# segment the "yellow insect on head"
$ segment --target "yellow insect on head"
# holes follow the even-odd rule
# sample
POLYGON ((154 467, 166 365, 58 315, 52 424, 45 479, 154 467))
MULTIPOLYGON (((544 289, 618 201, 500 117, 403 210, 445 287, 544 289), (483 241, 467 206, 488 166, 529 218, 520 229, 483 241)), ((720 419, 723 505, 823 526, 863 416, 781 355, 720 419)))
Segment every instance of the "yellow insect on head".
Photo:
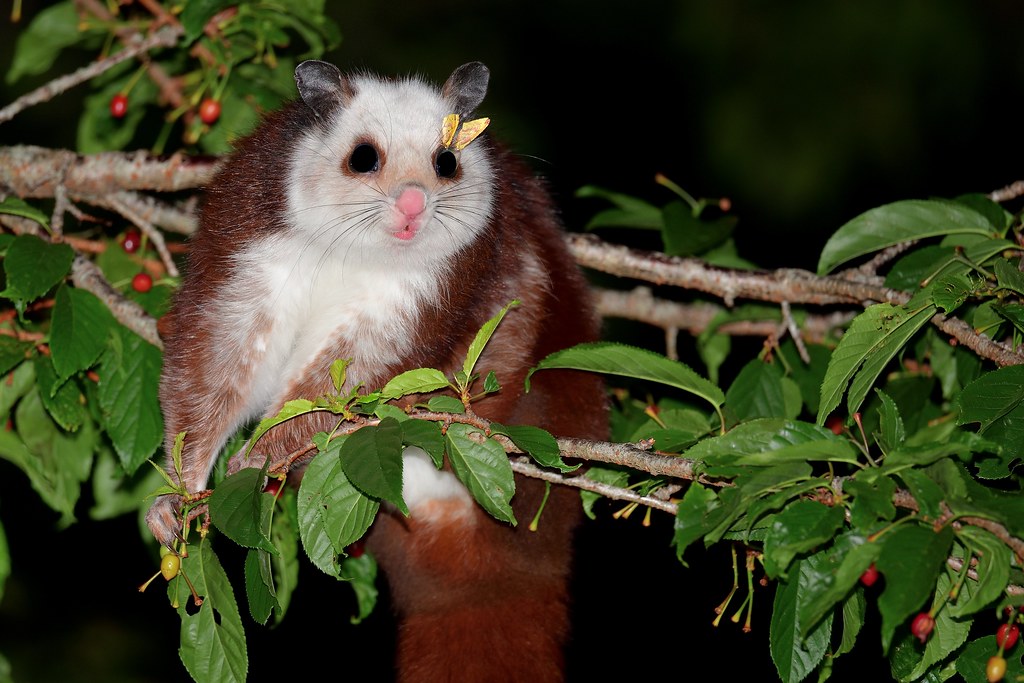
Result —
POLYGON ((445 149, 452 148, 456 150, 462 150, 480 135, 486 129, 490 122, 490 118, 482 118, 464 122, 460 124, 460 118, 458 114, 453 113, 445 116, 442 125, 442 144, 445 149))

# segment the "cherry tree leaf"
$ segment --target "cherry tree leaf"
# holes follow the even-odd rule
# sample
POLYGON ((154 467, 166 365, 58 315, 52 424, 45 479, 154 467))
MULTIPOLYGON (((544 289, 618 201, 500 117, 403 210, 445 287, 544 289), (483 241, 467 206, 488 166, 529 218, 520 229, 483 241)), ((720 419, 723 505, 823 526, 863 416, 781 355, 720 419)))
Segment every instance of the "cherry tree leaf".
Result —
POLYGON ((181 619, 179 656, 189 673, 197 683, 244 683, 247 677, 248 659, 243 627, 238 607, 228 577, 208 542, 202 541, 182 561, 182 571, 186 572, 198 595, 203 598, 202 605, 190 615, 192 596, 188 585, 180 575, 168 584, 168 594, 181 619))
POLYGON ((871 387, 889 362, 907 343, 913 335, 933 317, 936 311, 934 304, 926 304, 912 308, 884 303, 870 306, 853 320, 832 354, 821 389, 821 395, 816 423, 822 425, 827 417, 838 405, 848 386, 847 407, 849 415, 857 412, 871 387))
POLYGON ((818 275, 825 275, 841 264, 853 259, 903 242, 951 234, 974 234, 994 238, 996 229, 983 214, 960 203, 940 200, 903 200, 872 209, 856 217, 842 226, 830 237, 822 251, 817 268, 818 275))
POLYGON ((114 327, 114 333, 100 364, 98 394, 104 428, 110 436, 122 465, 128 473, 132 473, 156 452, 163 439, 163 421, 158 399, 158 386, 162 360, 161 351, 124 327, 114 327))
POLYGON ((115 324, 113 316, 104 304, 94 295, 87 291, 61 285, 56 293, 50 338, 53 365, 60 379, 64 379, 79 371, 87 369, 95 363, 104 350, 109 332, 115 324))
POLYGON ((648 350, 614 342, 596 342, 582 344, 550 354, 528 372, 526 386, 528 392, 530 377, 537 371, 547 369, 575 369, 657 382, 692 393, 706 400, 717 410, 725 401, 725 396, 721 389, 695 372, 684 364, 648 350))
POLYGON ((510 502, 515 490, 513 473, 506 453, 499 443, 487 438, 478 441, 473 435, 483 436, 479 430, 468 425, 456 423, 449 426, 446 435, 448 456, 454 472, 482 507, 499 520, 516 524, 510 502))
POLYGON ((364 427, 349 435, 340 447, 340 459, 342 471, 355 487, 371 497, 391 502, 407 515, 408 509, 402 496, 403 474, 402 451, 402 426, 395 418, 385 417, 377 425, 364 427))
POLYGON ((421 368, 404 372, 391 379, 380 392, 381 400, 390 400, 410 394, 432 392, 449 386, 448 380, 443 373, 438 370, 430 368, 421 368))

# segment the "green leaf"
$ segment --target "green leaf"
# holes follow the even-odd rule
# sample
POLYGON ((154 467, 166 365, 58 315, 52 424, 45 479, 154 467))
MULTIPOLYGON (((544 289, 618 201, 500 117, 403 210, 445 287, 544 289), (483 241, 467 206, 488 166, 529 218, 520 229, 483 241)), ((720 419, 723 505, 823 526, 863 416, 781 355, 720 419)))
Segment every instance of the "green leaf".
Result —
POLYGON ((888 304, 878 304, 869 307, 854 319, 834 350, 821 389, 821 396, 817 419, 818 424, 823 424, 828 415, 838 406, 842 395, 849 388, 847 399, 847 411, 850 415, 858 411, 868 391, 889 362, 906 344, 915 333, 935 315, 935 306, 930 304, 913 310, 888 304))
POLYGON ((227 477, 216 487, 208 500, 211 519, 214 525, 236 543, 248 548, 258 548, 270 553, 277 553, 264 529, 264 517, 273 504, 273 498, 263 494, 263 486, 266 473, 266 469, 244 468, 227 477))
POLYGON ((952 272, 951 266, 956 262, 954 258, 955 252, 954 247, 931 244, 914 249, 900 256, 893 264, 886 275, 885 286, 889 288, 912 291, 918 289, 926 280, 936 277, 948 270, 952 272))
POLYGON ((438 370, 430 368, 422 368, 407 371, 402 373, 390 380, 380 392, 382 400, 389 400, 416 393, 429 393, 449 386, 449 382, 443 373, 438 370))
POLYGON ((265 418, 260 421, 249 440, 246 452, 251 453, 262 436, 273 427, 297 416, 322 410, 311 401, 306 399, 295 399, 286 402, 275 416, 265 418))
POLYGON ((270 557, 272 567, 276 602, 274 610, 275 624, 280 624, 289 607, 292 595, 298 583, 300 565, 298 558, 299 536, 297 521, 297 496, 295 490, 285 488, 279 496, 274 510, 273 523, 270 529, 270 536, 274 545, 278 549, 278 553, 270 557))
POLYGON ((490 427, 492 433, 499 433, 508 436, 519 449, 527 453, 541 466, 556 468, 563 472, 569 472, 578 469, 579 465, 569 465, 562 460, 557 441, 554 436, 545 430, 535 427, 526 425, 514 426, 505 426, 493 422, 490 427))
POLYGON ((884 392, 876 389, 877 394, 882 404, 882 409, 880 413, 880 425, 881 429, 880 442, 883 451, 890 451, 901 446, 905 440, 906 436, 903 422, 895 401, 884 392))
POLYGON ((18 401, 36 387, 35 363, 27 362, 22 362, 10 371, 6 375, 0 383, 0 416, 9 417, 11 409, 16 405, 18 401))
POLYGON ((663 219, 662 238, 664 245, 664 252, 669 255, 687 257, 699 255, 724 242, 732 235, 737 223, 736 216, 723 216, 713 220, 704 220, 695 216, 689 205, 681 201, 671 201, 662 208, 663 219))
POLYGON ((883 548, 876 565, 885 578, 885 588, 879 597, 878 604, 882 619, 881 631, 883 654, 888 652, 896 628, 905 622, 910 616, 923 607, 934 592, 936 580, 944 565, 952 543, 953 534, 950 526, 944 526, 937 532, 926 526, 905 526, 900 527, 881 537, 883 548))
POLYGON ((347 372, 347 366, 351 363, 351 359, 335 359, 330 366, 330 375, 332 379, 332 383, 336 392, 340 392, 345 384, 347 372))
POLYGON ((181 14, 181 23, 185 30, 184 39, 186 43, 191 43, 201 36, 208 21, 221 10, 236 3, 231 0, 191 0, 184 4, 184 8, 181 14))
POLYGON ((739 421, 761 418, 782 417, 795 418, 799 412, 800 404, 798 403, 795 412, 787 402, 783 382, 782 372, 776 365, 767 363, 755 358, 742 368, 725 394, 726 404, 730 416, 739 421))
POLYGON ((104 75, 107 79, 104 85, 87 96, 78 122, 76 141, 78 151, 86 155, 128 148, 131 144, 150 107, 156 107, 159 93, 157 85, 147 77, 132 82, 136 66, 130 60, 112 69, 104 75), (129 86, 133 82, 129 96, 129 104, 126 115, 119 119, 110 116, 109 103, 113 97, 129 86))
POLYGON ((865 470, 844 484, 844 493, 850 495, 853 499, 850 509, 851 522, 855 527, 864 528, 871 528, 881 521, 891 521, 895 516, 896 510, 892 501, 896 488, 895 482, 888 477, 879 475, 873 470, 865 470))
POLYGON ((0 213, 5 214, 14 215, 34 221, 49 231, 49 219, 44 213, 32 205, 14 196, 8 196, 0 202, 0 213))
POLYGON ((993 305, 993 310, 999 315, 1007 320, 1020 332, 1024 332, 1024 305, 1011 303, 1000 305, 993 305))
MULTIPOLYGON (((910 673, 900 680, 917 680, 933 667, 944 661, 964 644, 971 626, 972 620, 956 619, 950 610, 941 610, 936 614, 934 630, 927 642, 922 657, 910 673)), ((940 594, 948 594, 952 587, 952 578, 944 571, 938 576, 936 590, 940 594)), ((962 587, 962 595, 972 590, 973 584, 968 580, 962 587)))
POLYGON ((123 467, 129 475, 153 455, 162 442, 163 432, 163 421, 158 398, 158 389, 162 358, 161 351, 124 327, 114 327, 110 345, 102 357, 99 373, 98 395, 104 428, 110 437, 123 467))
POLYGON ((91 478, 93 504, 89 511, 89 518, 93 520, 104 520, 113 519, 129 513, 138 513, 140 502, 165 482, 157 468, 140 468, 132 477, 126 477, 112 449, 104 445, 99 448, 96 456, 91 478))
POLYGON ((1004 594, 1010 581, 1010 569, 1012 561, 1012 552, 1002 541, 989 531, 979 528, 965 525, 959 532, 958 537, 977 557, 978 563, 975 569, 977 576, 974 592, 966 599, 961 598, 956 603, 949 606, 950 616, 960 617, 974 614, 989 606, 1004 594))
POLYGON ((463 366, 463 371, 467 378, 472 376, 476 364, 485 347, 499 324, 510 309, 520 304, 520 300, 513 300, 506 305, 493 317, 482 326, 475 336, 473 341, 470 345, 463 366))
POLYGON ((373 557, 367 553, 358 557, 352 556, 344 559, 341 566, 341 576, 352 587, 356 597, 358 612, 350 617, 350 623, 358 624, 371 614, 376 604, 378 596, 378 590, 376 586, 377 564, 373 557))
MULTIPOLYGON (((594 464, 581 475, 590 480, 624 488, 628 486, 628 473, 621 469, 594 464)), ((607 501, 605 497, 590 491, 581 490, 580 494, 585 515, 590 519, 597 519, 592 507, 599 501, 607 501)))
POLYGON ((189 614, 192 598, 187 584, 180 576, 168 584, 168 594, 181 619, 180 646, 179 655, 189 673, 197 683, 244 683, 247 677, 248 661, 243 628, 236 600, 227 576, 208 542, 202 541, 182 563, 182 568, 203 600, 202 604, 194 614, 189 614))
POLYGON ((710 477, 732 478, 734 486, 723 489, 719 495, 719 509, 711 511, 706 520, 705 546, 709 546, 730 533, 730 538, 742 539, 750 536, 749 529, 756 520, 745 523, 741 518, 745 517, 755 501, 804 484, 811 476, 811 467, 807 462, 797 461, 766 467, 738 467, 708 468, 706 471, 710 477))
POLYGON ((12 300, 21 308, 24 304, 41 297, 68 274, 74 255, 72 250, 68 245, 60 243, 49 243, 33 235, 24 234, 15 238, 8 249, 3 263, 7 279, 7 287, 0 295, 12 300))
POLYGON ((246 555, 244 566, 244 575, 250 615, 256 622, 262 625, 266 624, 277 605, 273 580, 271 562, 271 555, 266 551, 258 549, 250 549, 246 555))
POLYGON ((70 431, 76 431, 87 418, 87 414, 84 404, 84 397, 79 390, 77 383, 71 380, 61 382, 57 377, 50 356, 39 355, 34 360, 38 385, 40 389, 40 396, 44 405, 51 416, 63 429, 70 431))
POLYGON ((718 524, 719 497, 713 490, 705 487, 696 482, 691 482, 678 506, 674 526, 674 534, 672 544, 676 550, 677 557, 684 566, 689 566, 683 559, 684 552, 692 543, 701 538, 718 524))
POLYGON ((1019 294, 1024 294, 1024 274, 1017 268, 1004 258, 995 259, 993 266, 999 287, 1011 290, 1019 294))
POLYGON ((463 424, 456 423, 449 426, 446 433, 447 452, 453 471, 482 507, 500 521, 517 524, 510 503, 515 491, 513 474, 508 457, 503 448, 495 440, 484 438, 481 443, 473 435, 483 436, 476 428, 463 424))
POLYGON ((844 525, 844 510, 841 506, 831 507, 811 500, 801 500, 793 503, 774 516, 764 541, 764 564, 767 575, 771 578, 784 577, 790 564, 797 555, 808 551, 831 540, 835 534, 844 525))
POLYGON ((769 466, 785 462, 803 462, 809 460, 823 460, 852 463, 857 463, 858 453, 847 440, 837 436, 828 429, 804 422, 786 420, 778 418, 763 418, 740 424, 723 435, 702 440, 693 447, 684 452, 685 457, 715 465, 769 466))
POLYGON ((974 290, 974 284, 965 274, 955 273, 938 277, 931 283, 929 290, 936 306, 942 309, 946 314, 950 314, 964 304, 974 290))
POLYGON ((31 357, 35 347, 34 343, 29 341, 23 342, 8 336, 0 335, 0 375, 5 375, 25 360, 31 357))
POLYGON ((3 525, 0 522, 0 602, 2 600, 6 583, 11 574, 11 560, 9 547, 3 525))
MULTIPOLYGON (((61 514, 60 525, 65 526, 75 521, 74 507, 80 496, 82 483, 88 479, 92 467, 93 457, 99 438, 97 431, 91 421, 87 421, 74 433, 65 432, 58 427, 43 406, 38 387, 33 385, 16 406, 14 417, 15 430, 0 430, 0 457, 8 460, 25 472, 35 490, 47 505, 61 514)), ((34 374, 29 371, 26 376, 33 378, 34 374)), ((23 367, 31 368, 27 363, 23 367)))
POLYGON ((90 368, 98 359, 106 346, 108 333, 115 324, 113 316, 104 304, 90 292, 61 285, 56 294, 50 338, 53 365, 59 378, 64 379, 79 371, 90 368))
POLYGON ((684 364, 647 350, 622 344, 609 342, 597 342, 578 345, 549 355, 529 371, 526 380, 527 392, 529 388, 529 379, 534 372, 545 369, 575 369, 652 381, 675 387, 694 394, 708 401, 717 411, 725 401, 725 395, 718 387, 699 375, 684 364))
POLYGON ((444 461, 444 440, 440 424, 422 420, 406 420, 402 423, 402 443, 408 445, 417 446, 429 454, 435 465, 440 469, 444 461))
POLYGON ((941 506, 944 501, 944 494, 941 488, 922 471, 915 469, 906 469, 899 472, 897 476, 902 480, 914 499, 917 503, 922 517, 936 519, 942 514, 941 506))
POLYGON ((375 518, 380 504, 361 493, 345 476, 336 452, 331 450, 314 457, 303 476, 299 491, 297 512, 302 545, 313 564, 329 575, 341 578, 341 570, 338 559, 348 545, 361 538, 375 518))
POLYGON ((486 376, 484 382, 484 391, 487 393, 493 393, 499 391, 501 388, 496 375, 494 371, 490 371, 486 376))
MULTIPOLYGON (((955 662, 957 672, 962 675, 965 683, 989 683, 986 674, 986 668, 988 660, 998 649, 995 635, 988 635, 971 641, 959 654, 955 662)), ((1018 646, 1015 652, 1004 654, 1007 666, 1003 680, 1009 683, 1024 679, 1024 667, 1021 656, 1024 650, 1018 646)))
POLYGON ((1004 433, 1011 435, 1007 443, 1021 443, 1020 437, 1024 436, 1024 430, 1012 426, 1020 420, 1022 400, 1024 402, 1024 365, 1014 365, 1000 368, 985 374, 964 388, 954 404, 958 411, 957 424, 962 425, 979 422, 982 433, 1000 423, 1012 422, 1014 424, 1004 425, 1004 433))
POLYGON ((662 213, 659 208, 647 202, 629 195, 614 192, 595 186, 585 186, 576 191, 576 198, 600 198, 612 202, 617 208, 613 210, 605 210, 592 217, 585 227, 587 231, 601 227, 628 227, 655 230, 661 230, 663 225, 662 213))
POLYGON ((429 410, 436 412, 461 414, 465 412, 465 407, 459 399, 451 396, 435 396, 428 399, 427 406, 429 410))
POLYGON ((839 228, 827 242, 820 256, 817 271, 818 275, 825 275, 837 266, 850 260, 903 242, 950 234, 974 234, 988 237, 995 236, 995 229, 984 215, 959 203, 935 200, 904 200, 872 209, 851 220, 839 228))
POLYGON ((806 600, 801 603, 800 619, 804 631, 818 624, 826 615, 831 613, 836 605, 848 597, 858 584, 860 577, 878 557, 882 549, 882 544, 867 542, 865 536, 855 533, 845 533, 836 537, 834 544, 817 554, 822 572, 821 580, 807 586, 806 600))
POLYGON ((854 647, 858 635, 864 624, 867 604, 863 591, 854 591, 842 603, 842 634, 839 645, 834 653, 834 657, 850 652, 854 647))
POLYGON ((402 448, 402 425, 392 418, 384 418, 375 426, 364 427, 349 435, 341 446, 340 459, 343 472, 350 482, 367 495, 393 503, 400 510, 408 516, 408 509, 402 495, 403 475, 402 448))
POLYGON ((809 594, 809 587, 821 579, 816 557, 812 557, 794 563, 791 580, 779 584, 775 596, 771 621, 770 645, 772 658, 783 683, 800 683, 821 663, 830 644, 832 621, 831 614, 824 619, 805 636, 801 636, 800 611, 809 594))
POLYGON ((63 49, 77 43, 83 39, 83 33, 80 29, 77 8, 72 0, 66 0, 41 10, 24 30, 18 33, 13 59, 5 79, 7 84, 12 84, 24 76, 41 74, 49 70, 63 49))

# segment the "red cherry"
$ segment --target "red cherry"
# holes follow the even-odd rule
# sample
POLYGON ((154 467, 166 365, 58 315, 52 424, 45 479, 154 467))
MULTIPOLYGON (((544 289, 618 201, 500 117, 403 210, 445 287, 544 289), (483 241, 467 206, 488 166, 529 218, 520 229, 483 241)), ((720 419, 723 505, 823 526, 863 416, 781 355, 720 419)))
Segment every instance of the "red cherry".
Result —
POLYGON ((1019 637, 1020 631, 1018 625, 1003 624, 997 629, 996 640, 997 646, 1001 647, 1006 651, 1011 650, 1015 645, 1019 637))
POLYGON ((132 288, 136 291, 142 293, 149 292, 153 284, 152 278, 148 273, 140 272, 133 277, 132 282, 132 288))
POLYGON ((843 418, 837 414, 831 414, 826 420, 825 426, 831 430, 834 434, 838 435, 842 433, 843 429, 843 418))
POLYGON ((217 121, 221 113, 221 105, 219 101, 211 98, 206 98, 201 103, 199 107, 199 115, 202 122, 210 126, 217 121))
POLYGON ((265 486, 264 487, 263 491, 272 495, 277 496, 282 484, 282 480, 277 478, 269 478, 265 486))
POLYGON ((119 119, 123 118, 126 115, 128 106, 128 99, 126 95, 122 93, 118 93, 111 98, 110 105, 110 112, 113 117, 119 119))
POLYGON ((911 631, 914 636, 918 638, 922 644, 926 641, 934 628, 935 622, 933 617, 929 613, 923 612, 917 615, 914 619, 911 626, 911 631))
POLYGON ((364 554, 365 550, 363 541, 360 540, 353 543, 346 548, 346 552, 349 557, 356 558, 360 557, 364 554))
POLYGON ((139 231, 134 229, 130 229, 126 231, 121 243, 122 248, 128 253, 133 253, 137 251, 141 243, 141 235, 139 231))
POLYGON ((876 582, 880 575, 879 571, 873 562, 863 573, 860 578, 861 583, 865 586, 870 587, 876 582))

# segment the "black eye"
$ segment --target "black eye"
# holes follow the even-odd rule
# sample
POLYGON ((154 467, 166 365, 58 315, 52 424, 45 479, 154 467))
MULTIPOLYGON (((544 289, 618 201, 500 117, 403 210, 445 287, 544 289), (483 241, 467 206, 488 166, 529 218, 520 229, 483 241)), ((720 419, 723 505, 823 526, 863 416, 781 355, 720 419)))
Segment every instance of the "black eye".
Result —
POLYGON ((365 174, 379 170, 379 155, 376 149, 370 144, 364 143, 356 146, 352 152, 348 162, 350 169, 357 173, 365 174))
POLYGON ((435 169, 438 176, 444 178, 450 178, 454 177, 458 169, 458 160, 455 154, 449 150, 441 150, 438 154, 435 161, 435 169))

